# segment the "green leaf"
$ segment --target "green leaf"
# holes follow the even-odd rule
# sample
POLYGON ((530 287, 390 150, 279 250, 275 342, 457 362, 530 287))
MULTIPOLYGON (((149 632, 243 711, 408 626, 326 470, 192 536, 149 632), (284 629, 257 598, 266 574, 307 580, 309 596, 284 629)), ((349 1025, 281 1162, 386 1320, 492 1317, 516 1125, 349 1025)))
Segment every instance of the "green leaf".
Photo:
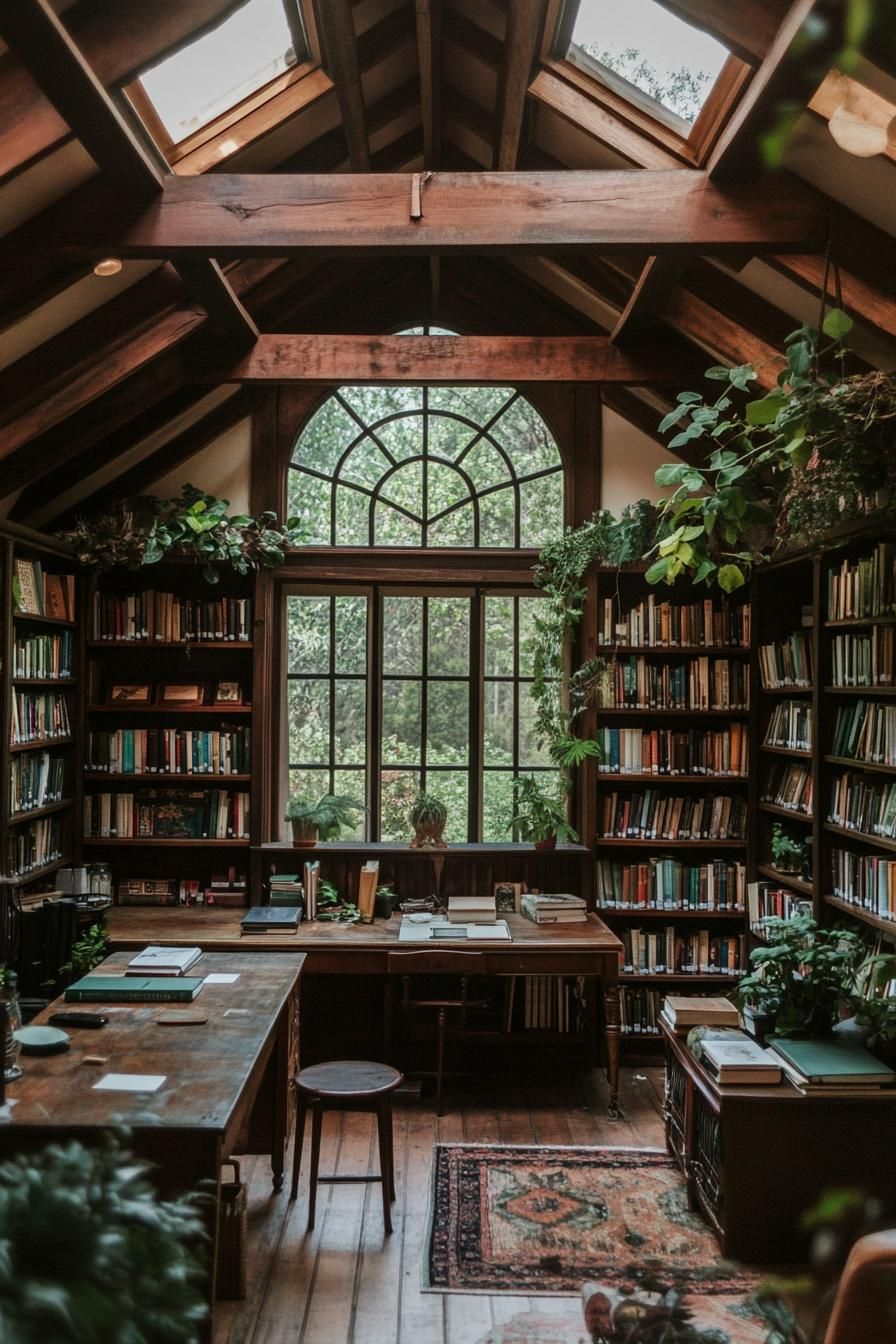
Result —
POLYGON ((728 486, 745 475, 749 468, 743 464, 737 464, 723 469, 719 472, 716 482, 717 488, 728 486))
POLYGON ((822 328, 825 335, 835 340, 840 341, 848 334, 854 325, 852 320, 842 309, 832 308, 825 316, 822 328))
POLYGON ((732 564, 725 564, 718 571, 717 579, 719 586, 724 592, 729 593, 744 585, 745 577, 739 566, 732 564))
POLYGON ((787 404, 789 399, 785 394, 779 391, 770 393, 766 397, 749 403, 746 408, 745 417, 748 424, 754 426, 762 426, 772 424, 776 419, 779 413, 787 404))
POLYGON ((689 469, 685 464, 664 464, 655 471, 655 481, 658 486, 677 485, 682 482, 689 469))
POLYGON ((757 379, 758 375, 751 365, 747 364, 732 368, 729 372, 729 379, 732 385, 740 389, 745 390, 749 387, 749 384, 757 379))
POLYGON ((684 475, 682 483, 686 486, 688 490, 695 491, 703 489, 706 484, 705 478, 699 470, 693 469, 689 469, 684 475))
POLYGON ((679 423, 685 413, 684 407, 677 407, 665 415, 660 422, 658 428, 658 433, 664 433, 674 425, 679 423))
POLYGON ((717 570, 717 564, 707 557, 698 566, 694 574, 693 579, 695 583, 701 582, 708 579, 711 574, 717 570))
POLYGON ((686 391, 677 394, 676 401, 682 405, 701 402, 703 399, 701 395, 695 392, 686 391))
POLYGON ((704 378, 716 381, 728 381, 729 377, 729 369, 725 366, 718 365, 711 367, 705 371, 704 378))
POLYGON ((646 581, 651 584, 656 584, 665 579, 669 566, 669 560, 666 556, 654 562, 647 570, 645 576, 646 581))
POLYGON ((685 528, 682 535, 684 541, 693 541, 698 537, 705 534, 705 527, 702 525, 695 525, 685 528))

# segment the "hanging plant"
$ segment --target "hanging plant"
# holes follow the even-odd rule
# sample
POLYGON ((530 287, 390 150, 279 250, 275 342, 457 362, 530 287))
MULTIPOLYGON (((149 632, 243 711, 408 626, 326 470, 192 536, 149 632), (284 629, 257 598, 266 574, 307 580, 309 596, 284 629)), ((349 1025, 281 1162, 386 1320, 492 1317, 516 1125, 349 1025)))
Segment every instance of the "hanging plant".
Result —
POLYGON ((164 499, 149 495, 115 505, 110 511, 92 519, 79 519, 72 530, 60 535, 73 545, 79 562, 105 571, 120 565, 135 570, 173 556, 185 556, 201 564, 204 577, 213 584, 219 577, 216 565, 227 564, 240 574, 281 564, 288 549, 302 543, 306 535, 303 520, 292 516, 280 527, 274 512, 264 512, 257 518, 241 514, 229 514, 229 501, 205 493, 187 483, 177 497, 164 499))

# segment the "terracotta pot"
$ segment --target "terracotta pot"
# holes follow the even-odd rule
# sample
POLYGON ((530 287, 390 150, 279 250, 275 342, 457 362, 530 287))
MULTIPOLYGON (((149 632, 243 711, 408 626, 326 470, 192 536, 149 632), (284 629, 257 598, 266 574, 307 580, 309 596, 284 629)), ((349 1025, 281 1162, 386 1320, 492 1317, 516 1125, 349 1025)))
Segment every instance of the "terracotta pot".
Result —
POLYGON ((415 826, 415 837, 411 844, 410 848, 446 848, 447 845, 443 838, 445 821, 419 824, 415 826))
POLYGON ((548 851, 556 849, 557 841, 556 833, 534 842, 534 848, 543 851, 548 851))
POLYGON ((316 845, 318 837, 318 829, 316 824, 301 820, 292 820, 291 824, 293 839, 293 846, 300 848, 310 848, 316 845))

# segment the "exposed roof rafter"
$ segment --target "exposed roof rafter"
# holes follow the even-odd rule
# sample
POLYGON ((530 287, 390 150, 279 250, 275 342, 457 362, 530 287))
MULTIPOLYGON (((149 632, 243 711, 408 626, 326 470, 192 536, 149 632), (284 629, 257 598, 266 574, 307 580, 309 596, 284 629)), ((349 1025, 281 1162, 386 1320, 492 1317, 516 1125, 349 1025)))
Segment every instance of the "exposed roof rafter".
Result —
POLYGON ((317 22, 325 53, 325 66, 334 83, 349 151, 350 164, 353 172, 364 173, 370 172, 370 151, 361 78, 358 45, 350 0, 317 0, 316 9, 317 22))
POLYGON ((497 132, 494 145, 493 166, 498 171, 513 171, 516 167, 523 127, 527 90, 532 75, 533 65, 541 42, 545 19, 545 0, 516 0, 508 8, 498 99, 497 132))

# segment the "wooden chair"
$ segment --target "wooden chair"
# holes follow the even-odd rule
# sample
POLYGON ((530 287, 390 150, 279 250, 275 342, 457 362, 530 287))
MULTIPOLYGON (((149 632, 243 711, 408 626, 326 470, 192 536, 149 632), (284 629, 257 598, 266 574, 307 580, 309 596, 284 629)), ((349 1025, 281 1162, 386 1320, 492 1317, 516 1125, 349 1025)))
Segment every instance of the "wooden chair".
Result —
POLYGON ((464 1030, 469 1009, 485 1007, 489 1000, 469 998, 469 979, 471 975, 484 973, 484 957, 480 951, 457 949, 391 951, 387 958, 387 984, 386 1013, 387 1033, 390 1029, 393 1011, 391 989, 393 977, 400 978, 402 989, 401 1007, 403 1027, 412 1013, 420 1009, 433 1011, 436 1016, 436 1108, 437 1115, 443 1115, 442 1101, 446 1039, 449 1029, 464 1030), (446 976, 456 977, 457 994, 418 997, 411 993, 414 978, 446 976), (449 1014, 454 1016, 449 1024, 449 1014))
POLYGON ((297 1111, 292 1180, 290 1200, 297 1198, 306 1115, 309 1109, 312 1115, 312 1129, 308 1219, 307 1230, 312 1230, 315 1222, 317 1187, 319 1183, 380 1183, 382 1188, 384 1224, 386 1233, 392 1233, 390 1205, 395 1199, 391 1097, 403 1080, 402 1074, 388 1065, 364 1061, 333 1061, 312 1066, 300 1071, 296 1080, 297 1111), (377 1120, 380 1171, 378 1175, 319 1175, 322 1114, 331 1110, 375 1113, 377 1120))
POLYGON ((831 1315, 824 1338, 824 1344, 881 1344, 896 1337, 896 1319, 893 1312, 896 1296, 896 1228, 863 1236, 852 1247, 841 1277, 831 1315))

